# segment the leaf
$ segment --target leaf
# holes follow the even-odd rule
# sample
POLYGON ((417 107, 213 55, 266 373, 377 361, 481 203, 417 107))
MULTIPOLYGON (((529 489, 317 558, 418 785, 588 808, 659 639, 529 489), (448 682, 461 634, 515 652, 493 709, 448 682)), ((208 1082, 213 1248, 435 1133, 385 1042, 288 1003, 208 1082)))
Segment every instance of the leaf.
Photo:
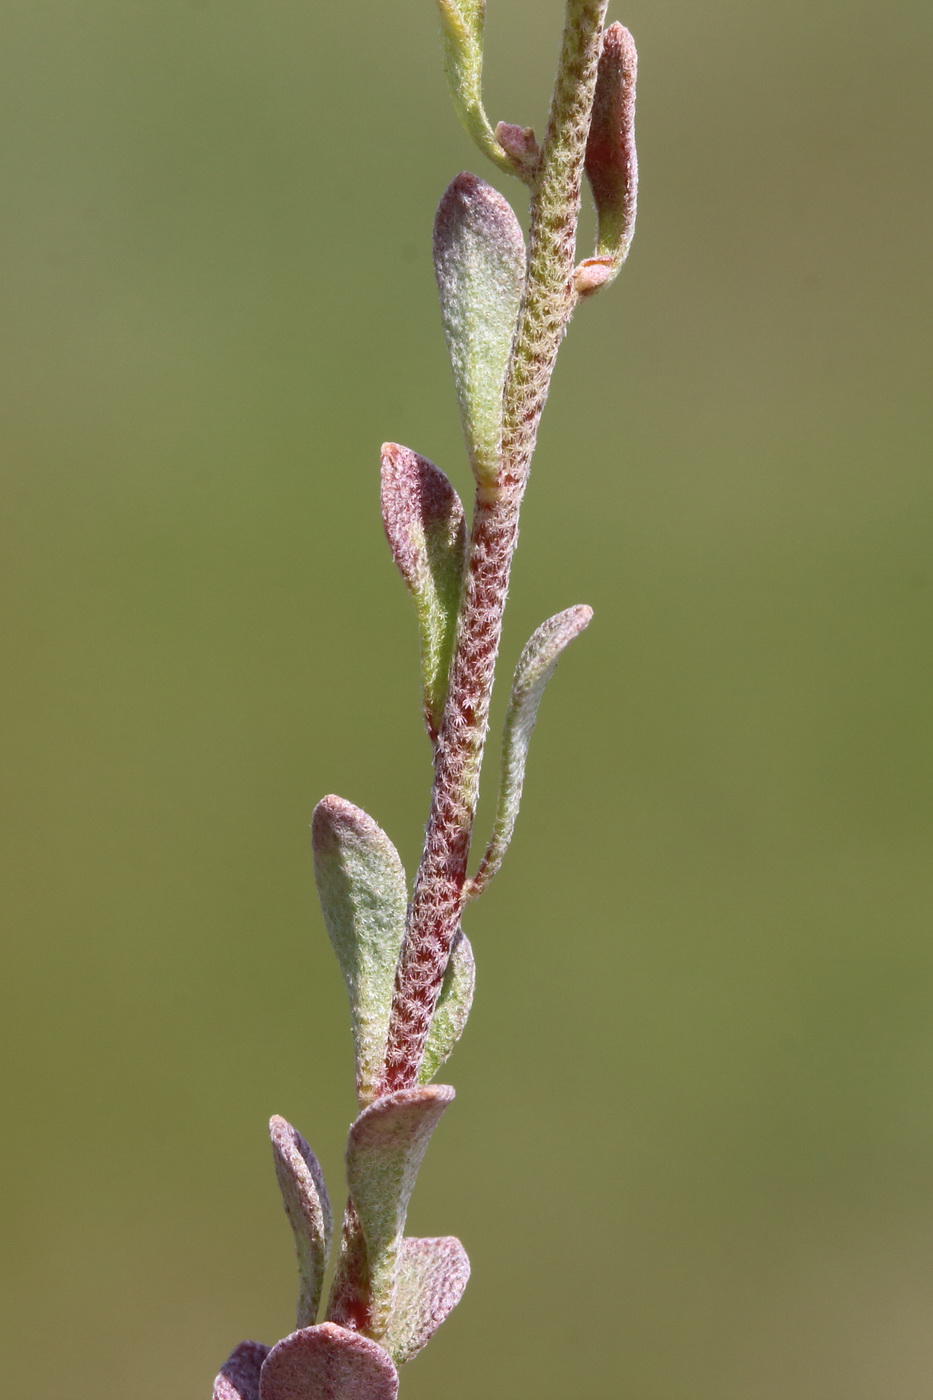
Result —
POLYGON ((294 1332, 272 1348, 262 1368, 260 1400, 396 1400, 398 1393, 398 1376, 392 1360, 381 1346, 356 1332, 327 1322, 294 1332))
POLYGON ((397 962, 404 932, 407 897, 405 874, 395 847, 367 813, 338 797, 329 795, 318 804, 312 818, 312 837, 316 880, 326 927, 347 986, 355 1047, 357 1091, 361 1104, 372 1102, 383 1069, 397 962))
POLYGON ((419 1073, 419 1082, 423 1084, 431 1080, 447 1059, 461 1036, 470 1012, 475 986, 475 964, 471 945, 463 931, 459 930, 452 944, 450 958, 432 1020, 419 1073))
POLYGON ((524 284, 526 256, 522 228, 508 203, 493 187, 465 172, 452 181, 439 204, 434 227, 434 258, 445 334, 459 402, 462 423, 476 480, 481 484, 494 484, 498 474, 502 427, 504 385, 524 284))
POLYGON ((635 229, 638 177, 635 138, 635 103, 637 68, 637 53, 631 33, 622 24, 614 23, 606 30, 603 37, 585 165, 597 209, 598 223, 596 255, 582 262, 576 270, 575 285, 580 295, 588 295, 613 281, 626 259, 635 229))
POLYGON ((481 150, 503 170, 527 179, 530 172, 520 154, 503 148, 498 139, 498 129, 494 132, 485 110, 482 98, 482 83, 486 0, 438 0, 443 35, 445 68, 455 109, 464 127, 481 150))
POLYGON ((427 1085, 394 1092, 378 1100, 360 1114, 350 1130, 346 1156, 348 1186, 366 1244, 370 1275, 371 1312, 369 1329, 377 1338, 385 1331, 391 1313, 397 1281, 397 1267, 409 1201, 419 1169, 432 1134, 442 1114, 455 1095, 449 1086, 427 1085))
POLYGON ((270 1127, 276 1173, 288 1219, 294 1235, 300 1283, 296 1322, 300 1328, 310 1326, 316 1321, 333 1228, 333 1215, 320 1165, 305 1139, 282 1117, 272 1116, 270 1127))
POLYGON ((503 736, 502 769, 497 809, 491 839, 476 874, 466 887, 466 899, 475 898, 488 884, 498 871, 513 834, 520 804, 528 750, 542 695, 563 650, 589 623, 593 614, 589 607, 580 605, 553 616, 537 629, 524 648, 516 668, 503 736))
POLYGON ((425 458, 405 447, 389 443, 382 447, 381 500, 383 522, 394 560, 414 599, 420 634, 425 716, 432 740, 437 738, 446 697, 450 664, 455 641, 466 550, 466 526, 460 498, 444 473, 425 458))
POLYGON ((406 1238, 402 1245, 397 1292, 390 1323, 382 1342, 398 1367, 412 1359, 427 1343, 461 1298, 470 1275, 469 1259, 460 1241, 453 1237, 436 1238, 406 1238))
POLYGON ((213 1400, 260 1400, 260 1370, 269 1351, 268 1347, 252 1341, 243 1341, 231 1354, 214 1381, 213 1400))

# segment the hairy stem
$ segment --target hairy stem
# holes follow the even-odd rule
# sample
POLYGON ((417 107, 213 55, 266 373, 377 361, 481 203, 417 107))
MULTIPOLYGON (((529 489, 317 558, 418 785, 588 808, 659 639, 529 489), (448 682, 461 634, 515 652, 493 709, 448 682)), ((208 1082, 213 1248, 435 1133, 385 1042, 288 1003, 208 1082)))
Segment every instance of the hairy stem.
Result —
POLYGON ((461 914, 491 695, 512 557, 517 540, 519 511, 555 359, 577 298, 573 282, 575 243, 584 160, 607 0, 568 0, 563 42, 545 141, 532 189, 530 240, 526 285, 505 389, 503 445, 497 483, 478 489, 455 649, 445 710, 435 752, 435 775, 424 849, 416 880, 395 987, 382 1094, 416 1083, 424 1045, 461 914))

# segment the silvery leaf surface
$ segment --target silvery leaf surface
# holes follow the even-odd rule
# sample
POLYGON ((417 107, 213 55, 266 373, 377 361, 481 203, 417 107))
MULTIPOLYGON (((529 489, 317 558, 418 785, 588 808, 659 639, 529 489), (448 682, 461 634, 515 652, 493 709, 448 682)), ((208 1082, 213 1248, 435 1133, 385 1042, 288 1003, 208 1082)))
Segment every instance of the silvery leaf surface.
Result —
POLYGON ((504 384, 524 285, 526 254, 521 226, 507 201, 492 187, 469 173, 462 173, 451 183, 441 200, 435 220, 434 257, 445 336, 453 370, 463 427, 474 473, 479 483, 494 484, 498 472, 502 430, 504 384))
POLYGON ((297 1307, 297 1324, 299 1328, 308 1327, 316 1321, 333 1228, 333 1215, 320 1165, 306 1141, 284 1118, 275 1115, 269 1123, 276 1173, 287 1217, 293 1232, 299 1272, 299 1295, 297 1307))
POLYGON ((475 963, 470 941, 460 929, 452 944, 450 958, 432 1020, 419 1073, 419 1083, 428 1083, 444 1064, 461 1036, 470 1012, 475 988, 475 963))
POLYGON ((405 1238, 401 1250, 396 1293, 390 1323, 382 1342, 398 1367, 412 1359, 424 1346, 460 1300, 468 1282, 470 1271, 469 1259, 460 1241, 453 1237, 435 1238, 405 1238))
POLYGON ((398 1393, 398 1376, 392 1360, 381 1346, 356 1332, 326 1322, 316 1326, 296 1331, 272 1348, 262 1368, 259 1400, 396 1400, 398 1393))
POLYGON ((313 813, 312 830, 315 876, 326 927, 348 989, 355 1049, 357 1090, 362 1105, 373 1100, 383 1067, 397 961, 404 933, 407 896, 405 873, 395 847, 374 820, 363 811, 335 795, 321 800, 313 813))
POLYGON ((437 738, 446 698, 450 663, 455 641, 466 548, 466 527, 462 503, 444 472, 427 459, 400 445, 389 443, 382 447, 381 500, 383 523, 395 563, 413 597, 420 632, 425 718, 432 740, 437 738))
POLYGON ((399 1256, 407 1211, 416 1177, 434 1129, 455 1093, 450 1086, 426 1085, 390 1093, 363 1110, 350 1129, 346 1158, 348 1188, 366 1244, 370 1279, 371 1312, 368 1329, 378 1338, 385 1332, 394 1302, 399 1256))
POLYGON ((563 650, 590 623, 593 609, 580 604, 550 618, 537 629, 524 648, 517 665, 504 729, 500 789, 492 836, 476 875, 467 887, 467 898, 474 898, 483 890, 499 869, 513 833, 519 809, 529 746, 541 699, 563 650))
POLYGON ((214 1381, 213 1400, 260 1400, 260 1374, 263 1363, 270 1349, 262 1344, 251 1341, 245 1341, 235 1348, 214 1381))

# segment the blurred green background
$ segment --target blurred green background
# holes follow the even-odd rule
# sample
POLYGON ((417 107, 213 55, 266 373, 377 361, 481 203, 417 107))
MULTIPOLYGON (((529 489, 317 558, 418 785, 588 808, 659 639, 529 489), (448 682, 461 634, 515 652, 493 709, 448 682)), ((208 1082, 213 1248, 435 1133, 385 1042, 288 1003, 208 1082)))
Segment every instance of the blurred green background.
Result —
MULTIPOLYGON (((563 661, 542 710, 517 838, 502 877, 467 921, 480 964, 477 1009, 448 1071, 460 1095, 432 1146, 410 1217, 414 1233, 460 1233, 475 1277, 459 1310, 402 1380, 406 1400, 927 1400, 933 1390, 933 617, 930 276, 933 10, 925 0, 632 2, 620 12, 639 40, 642 213, 629 267, 612 293, 581 308, 561 357, 529 494, 505 640, 505 668, 543 616, 585 600, 597 620, 563 661)), ((2 512, 3 1098, 0 1373, 15 1400, 207 1400, 216 1367, 243 1336, 273 1341, 292 1326, 293 1262, 264 1130, 270 1112, 284 1112, 316 1146, 339 1199, 342 1141, 353 1110, 347 1010, 313 895, 307 827, 314 800, 335 790, 371 811, 414 867, 429 789, 428 745, 420 727, 414 624, 377 518, 377 445, 387 437, 420 449, 468 486, 429 261, 432 211, 448 179, 465 166, 491 178, 449 111, 430 0, 4 0, 0 83, 2 512)), ((560 0, 489 0, 489 104, 493 118, 542 124, 563 9, 560 0)))

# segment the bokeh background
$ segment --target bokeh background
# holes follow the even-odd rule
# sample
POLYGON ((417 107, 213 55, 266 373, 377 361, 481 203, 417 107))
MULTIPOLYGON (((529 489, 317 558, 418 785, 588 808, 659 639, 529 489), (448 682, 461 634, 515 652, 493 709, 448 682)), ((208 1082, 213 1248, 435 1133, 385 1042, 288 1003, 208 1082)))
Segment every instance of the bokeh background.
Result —
MULTIPOLYGON (((596 621, 563 661, 542 709, 519 831, 504 873, 467 922, 480 963, 477 1008, 448 1072, 460 1094, 429 1152, 410 1222, 415 1233, 460 1233, 475 1273, 462 1307, 403 1378, 407 1400, 927 1400, 933 1389, 933 616, 930 280, 933 9, 923 0, 631 2, 620 12, 641 45, 642 215, 625 277, 578 314, 559 366, 529 494, 504 646, 505 668, 542 617, 585 600, 596 621)), ((0 327, 3 898, 0 1374, 17 1400, 206 1400, 216 1367, 243 1336, 273 1340, 291 1328, 294 1268, 264 1131, 269 1112, 284 1112, 314 1143, 339 1199, 342 1144, 353 1109, 347 1012, 314 897, 307 829, 314 800, 335 790, 371 811, 414 867, 429 789, 428 743, 420 729, 415 628, 377 518, 377 445, 387 437, 420 449, 468 486, 429 262, 432 211, 447 181, 464 166, 490 177, 448 108, 431 0, 4 0, 0 70, 0 327)), ((563 8, 559 0, 490 0, 488 96, 492 117, 542 125, 563 8)))

